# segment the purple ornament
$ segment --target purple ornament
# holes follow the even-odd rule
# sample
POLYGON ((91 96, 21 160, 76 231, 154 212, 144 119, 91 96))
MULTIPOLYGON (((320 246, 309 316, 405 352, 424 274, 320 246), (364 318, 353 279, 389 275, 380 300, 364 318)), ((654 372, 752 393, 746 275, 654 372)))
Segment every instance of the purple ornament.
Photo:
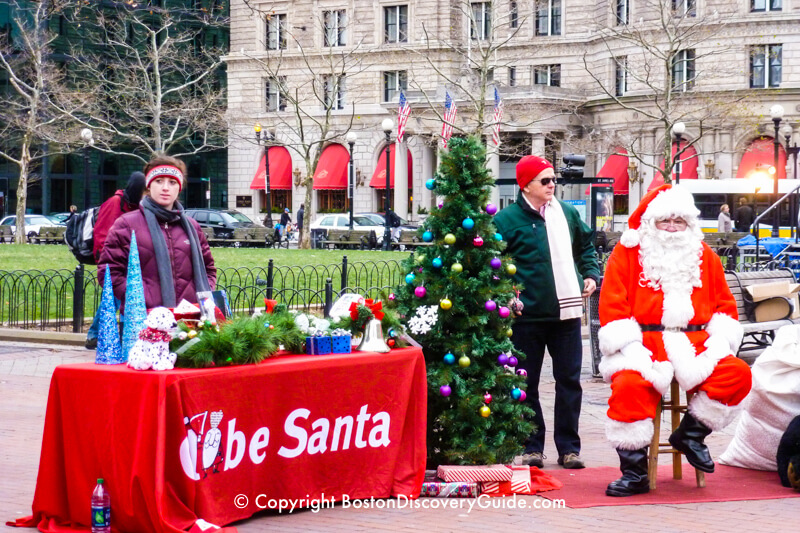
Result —
POLYGON ((504 306, 503 306, 498 309, 498 315, 502 318, 507 318, 510 314, 510 312, 508 308, 504 306))
POLYGON ((518 369, 517 372, 518 375, 523 376, 527 376, 528 374, 526 370, 524 369, 518 369))
POLYGON ((498 364, 502 365, 506 365, 508 362, 509 357, 507 354, 503 353, 497 357, 498 364))
POLYGON ((502 265, 502 261, 498 258, 496 257, 491 259, 490 264, 493 269, 500 269, 502 265))
POLYGON ((509 365, 513 367, 516 367, 518 363, 518 359, 514 356, 510 356, 508 362, 509 365))
POLYGON ((443 208, 443 203, 439 202, 441 203, 438 203, 438 208, 441 209, 443 208))
POLYGON ((449 396, 451 393, 451 387, 448 385, 444 385, 440 387, 440 394, 445 397, 449 396))
POLYGON ((519 401, 524 401, 526 398, 526 393, 524 390, 520 390, 520 394, 519 401))
POLYGON ((481 236, 476 236, 473 240, 473 245, 476 247, 481 247, 484 243, 484 242, 481 236))
POLYGON ((424 286, 417 286, 415 290, 415 295, 419 298, 424 298, 426 294, 426 290, 424 286))
POLYGON ((497 306, 495 302, 492 300, 487 300, 485 304, 485 309, 490 312, 495 310, 497 306))
POLYGON ((495 215, 497 212, 497 206, 493 204, 489 203, 487 205, 485 210, 487 214, 491 215, 495 215))
POLYGON ((423 272, 423 267, 419 267, 418 271, 421 273, 423 272))

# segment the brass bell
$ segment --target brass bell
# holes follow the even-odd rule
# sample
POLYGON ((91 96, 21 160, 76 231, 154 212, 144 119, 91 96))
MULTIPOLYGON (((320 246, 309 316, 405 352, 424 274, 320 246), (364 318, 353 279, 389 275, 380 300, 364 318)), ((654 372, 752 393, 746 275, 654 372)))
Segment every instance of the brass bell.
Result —
POLYGON ((390 348, 385 342, 383 336, 382 328, 380 320, 373 318, 366 325, 362 340, 356 349, 359 351, 364 351, 382 353, 390 352, 390 348))

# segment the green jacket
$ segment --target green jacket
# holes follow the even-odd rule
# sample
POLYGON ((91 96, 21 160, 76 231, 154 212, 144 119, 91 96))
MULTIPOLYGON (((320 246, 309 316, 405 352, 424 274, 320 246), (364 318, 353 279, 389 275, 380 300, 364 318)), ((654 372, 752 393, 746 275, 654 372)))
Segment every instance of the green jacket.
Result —
MULTIPOLYGON (((505 252, 512 257, 517 268, 514 280, 524 286, 520 298, 524 305, 523 313, 517 320, 525 322, 533 322, 558 320, 560 313, 552 270, 550 253, 544 218, 524 201, 521 190, 516 202, 505 208, 495 216, 494 221, 498 231, 507 245, 505 252)), ((584 278, 592 278, 598 283, 601 275, 594 245, 594 231, 581 219, 577 210, 572 206, 556 199, 562 207, 569 228, 576 275, 582 288, 584 278)))

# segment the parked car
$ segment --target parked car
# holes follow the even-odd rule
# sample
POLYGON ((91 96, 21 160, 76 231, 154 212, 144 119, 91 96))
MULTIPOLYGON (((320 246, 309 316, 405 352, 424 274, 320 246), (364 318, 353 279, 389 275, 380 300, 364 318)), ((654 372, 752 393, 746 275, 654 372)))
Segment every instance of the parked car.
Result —
MULTIPOLYGON (((44 215, 38 214, 25 215, 25 231, 27 236, 38 235, 41 227, 47 227, 64 226, 64 224, 44 215)), ((0 220, 0 225, 10 226, 14 234, 16 231, 16 215, 11 215, 0 220)))
POLYGON ((227 210, 201 209, 186 209, 185 214, 195 219, 202 228, 213 228, 215 238, 219 238, 223 239, 232 238, 234 229, 254 227, 258 225, 245 215, 237 211, 227 210))
MULTIPOLYGON (((358 213, 358 216, 363 216, 368 218, 372 220, 377 224, 384 227, 385 221, 385 217, 383 213, 377 212, 372 212, 370 213, 358 213)), ((410 223, 404 218, 400 217, 401 227, 403 229, 407 229, 416 230, 418 226, 410 223)))
POLYGON ((68 219, 71 214, 70 212, 65 212, 61 213, 55 213, 47 216, 50 218, 56 221, 61 224, 65 224, 67 219, 68 219))
MULTIPOLYGON (((311 230, 349 229, 349 214, 336 213, 338 214, 326 214, 319 217, 309 226, 311 230)), ((374 230, 379 243, 383 240, 384 227, 376 223, 371 218, 361 215, 353 215, 354 229, 361 230, 374 230)))

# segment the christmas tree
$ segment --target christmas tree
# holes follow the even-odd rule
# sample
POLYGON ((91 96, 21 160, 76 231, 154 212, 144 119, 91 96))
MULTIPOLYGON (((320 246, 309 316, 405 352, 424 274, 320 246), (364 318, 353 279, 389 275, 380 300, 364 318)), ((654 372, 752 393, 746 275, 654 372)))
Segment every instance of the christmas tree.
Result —
POLYGON ((494 180, 485 166, 485 150, 476 138, 452 138, 449 144, 449 152, 443 152, 436 177, 425 184, 441 198, 419 231, 422 239, 433 244, 419 249, 404 262, 405 282, 397 291, 395 302, 399 313, 406 317, 406 329, 423 346, 428 376, 428 464, 482 464, 505 463, 522 452, 524 440, 532 431, 532 411, 525 403, 525 378, 512 368, 523 354, 515 350, 511 342, 512 313, 508 306, 515 294, 510 275, 517 271, 509 257, 501 255, 505 245, 491 221, 498 208, 488 202, 494 180))
POLYGON ((144 323, 147 317, 139 255, 135 231, 132 231, 130 246, 127 276, 125 295, 124 320, 122 343, 122 358, 127 361, 130 350, 138 339, 139 332, 145 328, 144 323))

